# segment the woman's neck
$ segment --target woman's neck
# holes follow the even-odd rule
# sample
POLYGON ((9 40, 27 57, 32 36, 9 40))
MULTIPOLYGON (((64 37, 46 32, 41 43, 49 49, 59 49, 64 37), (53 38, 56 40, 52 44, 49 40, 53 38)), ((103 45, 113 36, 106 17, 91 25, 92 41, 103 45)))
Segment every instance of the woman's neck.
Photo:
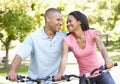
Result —
POLYGON ((79 30, 73 33, 76 39, 80 39, 84 38, 84 34, 83 30, 79 30))

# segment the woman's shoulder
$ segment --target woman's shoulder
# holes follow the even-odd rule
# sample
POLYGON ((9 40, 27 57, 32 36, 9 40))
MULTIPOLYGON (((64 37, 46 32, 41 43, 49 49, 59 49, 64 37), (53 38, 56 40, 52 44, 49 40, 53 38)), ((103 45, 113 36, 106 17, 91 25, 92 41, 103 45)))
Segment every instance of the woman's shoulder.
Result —
POLYGON ((91 29, 86 30, 86 32, 95 32, 95 29, 93 28, 89 28, 91 29))
POLYGON ((95 29, 89 29, 85 31, 86 38, 87 37, 90 39, 94 39, 95 35, 95 29))
POLYGON ((86 34, 93 35, 95 34, 95 29, 89 29, 85 31, 86 34))
POLYGON ((74 37, 74 35, 70 33, 68 34, 67 35, 64 39, 66 40, 70 40, 69 41, 73 39, 74 37))

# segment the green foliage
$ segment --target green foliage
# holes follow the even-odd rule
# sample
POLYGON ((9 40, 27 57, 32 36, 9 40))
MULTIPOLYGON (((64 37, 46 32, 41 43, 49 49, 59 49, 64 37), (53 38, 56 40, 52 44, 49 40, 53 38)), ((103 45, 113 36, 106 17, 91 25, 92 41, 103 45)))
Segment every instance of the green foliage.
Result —
MULTIPOLYGON (((112 45, 112 41, 113 42, 119 42, 120 36, 120 31, 115 30, 116 26, 119 28, 120 27, 119 23, 120 17, 120 10, 119 12, 120 6, 120 1, 118 0, 78 0, 38 0, 0 0, 0 41, 6 46, 4 47, 9 49, 9 48, 11 41, 18 40, 22 42, 28 33, 32 32, 32 31, 38 27, 44 26, 44 14, 47 8, 52 7, 54 7, 61 11, 61 12, 63 15, 63 24, 61 28, 61 31, 65 31, 68 32, 67 28, 66 27, 66 21, 68 13, 72 12, 70 11, 78 10, 82 12, 87 16, 91 27, 96 28, 102 32, 104 33, 111 34, 111 36, 109 36, 109 39, 104 38, 104 41, 108 41, 107 40, 111 43, 108 44, 110 44, 108 48, 109 48, 110 51, 113 48, 117 48, 113 46, 116 46, 120 44, 115 45, 115 44, 112 45), (111 44, 112 46, 111 48, 111 44)), ((119 48, 118 46, 117 49, 119 48)))
MULTIPOLYGON (((35 29, 35 25, 36 26, 34 18, 28 15, 27 16, 26 10, 24 6, 18 3, 16 3, 20 5, 17 7, 15 5, 14 6, 15 2, 12 4, 11 2, 13 1, 9 2, 11 3, 7 3, 7 2, 8 1, 4 2, 5 8, 4 6, 2 11, 1 9, 2 12, 0 18, 1 19, 0 23, 1 23, 0 27, 1 31, 0 33, 4 35, 4 38, 2 39, 4 42, 7 37, 9 40, 14 40, 19 39, 21 42, 27 34, 28 33, 35 29), (10 7, 9 6, 11 4, 13 5, 10 7)), ((18 0, 16 2, 18 1, 19 2, 18 0)))
MULTIPOLYGON (((56 8, 62 12, 63 16, 63 24, 61 28, 62 31, 67 31, 66 26, 66 20, 68 12, 74 10, 79 10, 86 14, 88 17, 89 21, 91 25, 97 24, 97 28, 100 27, 101 27, 100 30, 103 30, 101 31, 106 32, 108 30, 113 30, 114 26, 115 28, 115 23, 119 18, 120 14, 119 13, 120 1, 116 0, 98 0, 97 1, 91 0, 86 0, 82 1, 82 0, 71 1, 67 0, 63 2, 63 0, 53 1, 47 1, 49 0, 42 1, 32 0, 34 1, 30 1, 22 0, 24 1, 16 0, 17 1, 12 0, 12 1, 7 0, 4 2, 7 9, 14 10, 22 11, 24 12, 20 12, 25 14, 27 13, 29 15, 33 14, 33 15, 32 19, 29 20, 34 22, 33 23, 28 21, 30 23, 28 24, 34 26, 36 25, 38 27, 43 26, 44 22, 44 13, 47 8, 51 7, 51 6, 56 8), (34 17, 34 19, 36 22, 33 21, 33 19, 34 17), (82 3, 79 2, 83 1, 82 2, 82 3), (7 4, 10 3, 10 5, 7 4), (17 2, 17 6, 16 4, 17 2), (98 24, 99 22, 99 26, 98 24), (15 3, 12 3, 13 2, 15 3), (100 3, 102 4, 99 4, 100 3)), ((27 20, 26 18, 22 19, 23 16, 21 14, 19 13, 21 16, 20 18, 23 23, 24 19, 27 20)), ((23 29, 22 29, 23 27, 19 29, 19 31, 25 32, 25 30, 23 29)), ((27 33, 24 35, 18 36, 21 37, 21 38, 27 35, 27 33)), ((20 26, 22 23, 17 25, 20 26)), ((26 31, 27 32, 31 32, 29 31, 27 31, 27 28, 26 31)), ((0 11, 3 13, 3 10, 0 11)), ((10 24, 12 23, 8 23, 6 24, 10 24)), ((16 23, 18 23, 17 20, 16 23)), ((13 32, 15 31, 10 31, 13 32)))
POLYGON ((31 31, 36 27, 32 24, 33 22, 31 21, 34 21, 31 17, 26 15, 27 14, 22 13, 22 11, 18 10, 20 11, 16 11, 10 10, 8 12, 4 14, 5 15, 1 18, 2 20, 2 24, 3 22, 2 26, 3 30, 1 30, 6 32, 2 32, 5 34, 3 35, 7 35, 9 39, 13 40, 20 39, 21 42, 27 34, 27 33, 31 31))
POLYGON ((120 40, 116 41, 109 41, 109 46, 107 48, 108 51, 120 51, 120 40))
POLYGON ((108 29, 110 31, 114 29, 117 21, 119 20, 118 16, 120 16, 118 13, 119 13, 119 8, 118 10, 120 1, 116 0, 115 1, 109 0, 100 0, 102 1, 98 1, 97 5, 98 5, 97 9, 99 10, 99 15, 98 15, 100 19, 99 20, 100 25, 104 28, 103 30, 105 33, 108 29), (99 4, 100 3, 102 4, 99 4))
MULTIPOLYGON (((0 11, 1 11, 0 14, 0 38, 1 36, 0 41, 5 45, 6 53, 6 59, 5 66, 3 67, 7 68, 8 66, 8 53, 11 43, 10 45, 11 41, 16 40, 18 40, 22 42, 28 33, 34 30, 36 25, 36 19, 28 14, 28 10, 32 8, 30 7, 26 7, 28 6, 24 4, 23 5, 21 1, 17 0, 16 1, 12 0, 11 1, 7 0, 2 2, 4 3, 0 5, 2 5, 0 11)), ((25 1, 24 3, 26 3, 25 1)))

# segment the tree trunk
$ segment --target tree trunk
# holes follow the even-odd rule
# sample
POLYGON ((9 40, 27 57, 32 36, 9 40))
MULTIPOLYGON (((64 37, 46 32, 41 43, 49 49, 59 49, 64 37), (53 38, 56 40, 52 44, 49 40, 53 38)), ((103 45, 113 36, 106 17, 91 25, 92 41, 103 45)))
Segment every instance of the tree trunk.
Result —
POLYGON ((109 42, 108 41, 108 34, 106 34, 106 42, 105 46, 108 46, 109 42))
POLYGON ((6 43, 5 47, 6 51, 5 61, 4 68, 8 68, 8 62, 9 50, 9 43, 6 43))

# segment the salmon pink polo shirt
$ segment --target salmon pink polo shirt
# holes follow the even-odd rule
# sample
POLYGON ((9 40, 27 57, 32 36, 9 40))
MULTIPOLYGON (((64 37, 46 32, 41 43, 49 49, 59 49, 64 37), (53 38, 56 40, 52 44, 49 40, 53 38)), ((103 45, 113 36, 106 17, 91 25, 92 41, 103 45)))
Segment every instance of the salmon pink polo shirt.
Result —
POLYGON ((92 72, 93 70, 102 66, 103 64, 104 66, 104 63, 102 59, 101 60, 97 53, 95 39, 94 41, 95 34, 95 30, 89 30, 91 29, 84 31, 84 33, 86 40, 86 45, 84 49, 83 49, 79 47, 73 34, 71 34, 64 38, 64 39, 67 43, 70 48, 71 48, 73 52, 75 57, 76 57, 79 68, 80 74, 80 76, 84 75, 84 74, 92 72))

